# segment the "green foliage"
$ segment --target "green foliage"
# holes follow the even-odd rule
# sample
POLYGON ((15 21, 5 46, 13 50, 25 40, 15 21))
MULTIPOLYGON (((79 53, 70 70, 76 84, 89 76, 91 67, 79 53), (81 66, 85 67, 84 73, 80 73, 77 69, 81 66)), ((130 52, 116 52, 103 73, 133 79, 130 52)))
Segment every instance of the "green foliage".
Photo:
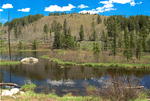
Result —
POLYGON ((36 40, 35 39, 32 43, 32 50, 36 50, 38 47, 38 41, 36 40))
POLYGON ((107 33, 103 31, 101 37, 100 36, 100 40, 102 43, 102 50, 106 50, 107 52, 108 44, 108 34, 107 33))
POLYGON ((29 24, 33 22, 38 20, 44 16, 40 14, 36 14, 38 15, 30 15, 22 18, 18 18, 11 21, 12 22, 7 22, 3 25, 7 26, 8 25, 10 30, 18 26, 24 26, 29 24))
POLYGON ((148 45, 148 37, 150 29, 149 24, 150 24, 150 20, 149 16, 144 16, 141 15, 137 16, 132 16, 128 17, 118 16, 111 16, 106 20, 104 22, 107 28, 107 35, 105 36, 108 36, 106 41, 104 42, 107 42, 107 49, 111 49, 112 50, 112 54, 115 55, 119 52, 117 51, 123 50, 123 53, 126 58, 129 59, 135 55, 136 58, 139 59, 140 59, 141 55, 142 52, 146 52, 147 51, 149 46, 148 45), (124 35, 120 33, 125 32, 124 35))
POLYGON ((66 35, 68 34, 67 31, 68 33, 67 29, 68 31, 67 24, 67 20, 65 18, 63 25, 63 31, 64 35, 66 35))
POLYGON ((54 39, 53 48, 56 49, 62 49, 60 48, 68 49, 72 49, 76 47, 76 42, 75 38, 71 36, 71 32, 70 27, 68 30, 67 26, 67 22, 65 18, 63 26, 63 30, 62 27, 62 26, 59 22, 58 24, 55 20, 52 24, 52 28, 51 28, 54 33, 54 39), (62 30, 63 32, 60 31, 62 30))
POLYGON ((92 29, 92 35, 90 37, 90 41, 96 41, 97 40, 97 36, 95 28, 94 18, 91 25, 92 29))
POLYGON ((43 30, 45 34, 48 34, 49 31, 48 26, 49 25, 45 24, 43 30))
POLYGON ((0 66, 12 65, 16 65, 21 63, 18 61, 0 61, 0 66))
POLYGON ((83 41, 84 39, 84 29, 82 24, 80 27, 79 37, 80 35, 80 41, 83 41))
POLYGON ((96 67, 105 69, 109 69, 110 67, 110 69, 114 68, 115 69, 119 69, 120 68, 130 70, 131 69, 135 69, 133 70, 138 69, 148 69, 149 71, 150 64, 130 64, 116 63, 79 63, 67 61, 65 61, 55 58, 51 58, 47 56, 44 56, 40 58, 48 59, 52 62, 54 62, 60 65, 66 65, 73 66, 77 66, 92 67, 96 67))
POLYGON ((27 91, 31 91, 35 89, 36 87, 36 85, 32 83, 33 84, 26 84, 21 87, 22 90, 27 91))
POLYGON ((22 41, 19 41, 18 46, 19 51, 20 50, 24 49, 24 46, 22 41))
POLYGON ((54 33, 54 37, 53 48, 59 48, 57 49, 62 48, 62 36, 61 32, 62 26, 60 23, 58 23, 54 20, 51 26, 51 29, 54 33))
POLYGON ((101 24, 102 22, 101 16, 99 14, 97 17, 97 24, 101 24))
POLYGON ((49 16, 57 16, 66 15, 68 13, 64 12, 56 12, 54 13, 49 13, 49 16))
POLYGON ((150 34, 146 39, 146 41, 147 51, 150 52, 150 34))
POLYGON ((132 54, 131 53, 130 44, 129 39, 130 41, 129 37, 129 33, 127 27, 124 33, 124 47, 125 45, 124 50, 124 55, 127 59, 127 60, 131 58, 132 54))
POLYGON ((43 28, 44 36, 43 34, 44 38, 44 41, 48 40, 48 37, 49 29, 47 24, 45 24, 43 28))
POLYGON ((94 42, 93 45, 93 53, 96 54, 100 53, 100 45, 96 42, 94 42))

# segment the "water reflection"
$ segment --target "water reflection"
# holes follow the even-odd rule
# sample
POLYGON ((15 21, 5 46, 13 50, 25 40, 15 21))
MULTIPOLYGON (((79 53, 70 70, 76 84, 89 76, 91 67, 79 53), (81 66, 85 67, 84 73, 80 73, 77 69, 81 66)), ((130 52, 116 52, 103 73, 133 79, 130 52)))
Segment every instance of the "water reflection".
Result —
MULTIPOLYGON (((47 93, 55 91, 58 95, 66 94, 66 93, 70 92, 74 94, 75 95, 86 95, 86 88, 90 85, 97 87, 100 87, 104 85, 105 81, 114 78, 124 78, 122 77, 132 78, 140 81, 141 85, 143 85, 147 88, 150 88, 150 71, 144 70, 145 69, 140 70, 136 70, 116 69, 104 69, 85 67, 67 66, 63 68, 60 66, 50 62, 47 60, 43 59, 39 59, 39 63, 32 65, 24 65, 22 64, 14 66, 11 66, 11 81, 20 85, 23 85, 27 83, 34 83, 38 85, 36 92, 43 92, 47 93)), ((10 82, 10 71, 9 66, 1 66, 0 77, 0 81, 6 82, 10 82)), ((14 59, 18 60, 21 58, 29 56, 38 57, 45 53, 21 53, 17 54, 13 54, 14 59)), ((7 56, 3 55, 4 59, 7 59, 7 56)))

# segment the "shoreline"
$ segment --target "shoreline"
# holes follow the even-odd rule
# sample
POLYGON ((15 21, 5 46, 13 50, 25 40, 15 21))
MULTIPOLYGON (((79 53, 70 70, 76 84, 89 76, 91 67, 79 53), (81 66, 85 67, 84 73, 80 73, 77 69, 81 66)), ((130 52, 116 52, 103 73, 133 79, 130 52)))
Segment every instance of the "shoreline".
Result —
POLYGON ((16 65, 22 63, 19 61, 0 61, 0 66, 5 66, 12 65, 16 65))
POLYGON ((41 56, 41 58, 45 59, 49 59, 50 61, 55 63, 59 65, 68 66, 68 65, 71 66, 81 66, 96 67, 106 67, 108 70, 108 68, 112 68, 116 69, 118 68, 133 69, 143 69, 141 68, 146 69, 150 69, 150 64, 129 64, 125 63, 127 64, 119 63, 80 63, 65 61, 61 60, 57 58, 51 58, 48 56, 41 56))

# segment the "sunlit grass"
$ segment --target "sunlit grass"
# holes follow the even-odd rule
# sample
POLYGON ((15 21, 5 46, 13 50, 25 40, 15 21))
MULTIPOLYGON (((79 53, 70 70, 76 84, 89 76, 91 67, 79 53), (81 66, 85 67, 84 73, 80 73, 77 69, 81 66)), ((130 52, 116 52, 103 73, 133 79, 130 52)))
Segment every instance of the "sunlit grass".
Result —
MULTIPOLYGON (((74 96, 70 93, 65 95, 61 97, 57 95, 54 93, 45 94, 43 93, 36 93, 35 94, 34 89, 36 86, 35 84, 27 84, 23 86, 22 85, 21 89, 26 88, 27 88, 25 92, 22 94, 20 93, 16 95, 13 96, 17 97, 15 99, 12 97, 2 97, 2 100, 5 101, 112 101, 109 98, 105 99, 102 97, 97 95, 93 96, 95 95, 83 96, 74 96), (31 89, 28 89, 29 88, 31 89)), ((147 101, 147 95, 146 93, 142 93, 142 91, 136 99, 129 100, 132 101, 147 101)), ((95 90, 95 88, 91 87, 90 86, 90 91, 93 90, 95 90)))
POLYGON ((127 64, 121 63, 79 63, 67 61, 64 61, 60 59, 54 58, 49 58, 49 56, 43 55, 45 56, 41 56, 41 58, 48 59, 52 62, 54 62, 60 65, 67 65, 76 66, 80 66, 95 67, 100 67, 115 68, 120 68, 133 69, 133 68, 135 69, 138 68, 136 69, 141 68, 150 68, 150 64, 129 64, 125 63, 127 64))
POLYGON ((49 49, 39 49, 35 50, 25 49, 23 50, 17 50, 15 51, 24 52, 39 52, 50 51, 49 49))
POLYGON ((20 64, 20 61, 0 61, 0 66, 9 65, 15 65, 20 64))

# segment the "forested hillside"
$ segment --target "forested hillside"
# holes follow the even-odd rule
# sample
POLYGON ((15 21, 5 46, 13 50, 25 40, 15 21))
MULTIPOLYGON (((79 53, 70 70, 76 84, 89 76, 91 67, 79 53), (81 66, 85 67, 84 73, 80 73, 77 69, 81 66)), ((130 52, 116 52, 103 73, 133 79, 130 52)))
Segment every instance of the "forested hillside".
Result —
POLYGON ((52 48, 61 49, 73 49, 80 46, 77 44, 85 41, 94 42, 100 42, 101 45, 95 44, 94 45, 95 49, 100 50, 106 51, 110 51, 111 55, 115 55, 119 52, 123 53, 124 56, 128 59, 135 56, 138 59, 140 59, 141 53, 144 52, 149 52, 150 50, 150 17, 141 15, 135 16, 123 17, 125 16, 103 16, 99 15, 81 14, 71 14, 59 13, 55 13, 53 14, 48 15, 50 16, 36 15, 32 15, 25 17, 17 19, 5 24, 2 29, 1 39, 2 38, 6 38, 7 32, 7 26, 11 33, 11 38, 12 42, 18 43, 21 41, 29 43, 37 40, 41 42, 42 43, 50 44, 52 48))

